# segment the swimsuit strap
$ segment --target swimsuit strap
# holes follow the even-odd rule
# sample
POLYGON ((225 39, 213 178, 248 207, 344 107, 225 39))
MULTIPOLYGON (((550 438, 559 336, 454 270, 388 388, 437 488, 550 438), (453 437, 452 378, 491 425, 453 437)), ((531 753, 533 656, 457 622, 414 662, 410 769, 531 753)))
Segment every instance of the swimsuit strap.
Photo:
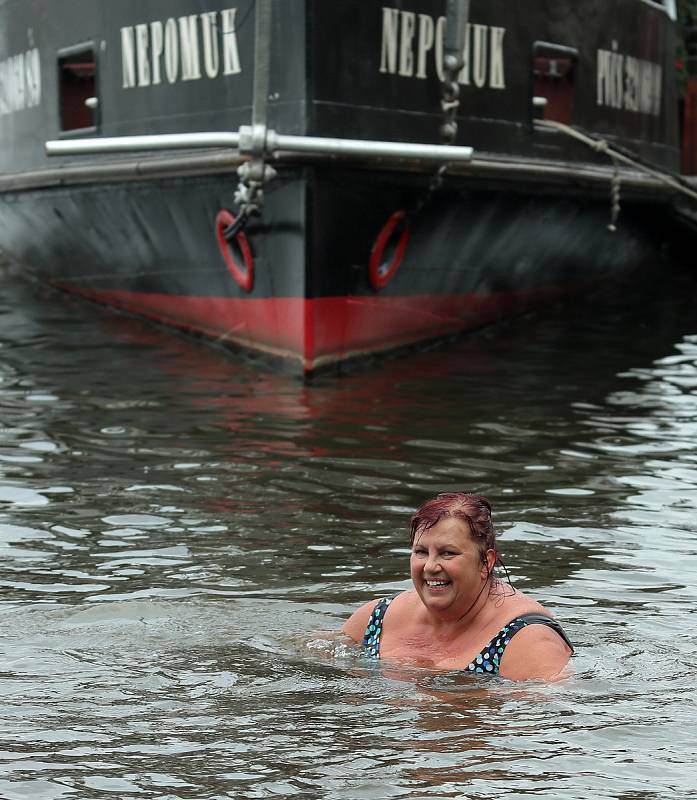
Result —
POLYGON ((516 633, 529 625, 536 624, 543 624, 556 632, 573 651, 574 649, 560 624, 552 618, 540 613, 531 613, 517 617, 506 625, 501 630, 483 649, 467 667, 467 671, 477 673, 498 674, 502 656, 507 645, 516 633))
POLYGON ((375 658, 379 658, 380 638, 382 632, 384 615, 396 595, 391 597, 386 597, 379 600, 374 607, 366 627, 362 643, 369 656, 375 658))
POLYGON ((536 624, 542 624, 554 630, 563 640, 574 653, 574 648, 563 629, 558 621, 544 614, 535 612, 520 616, 516 619, 524 621, 525 625, 536 624))

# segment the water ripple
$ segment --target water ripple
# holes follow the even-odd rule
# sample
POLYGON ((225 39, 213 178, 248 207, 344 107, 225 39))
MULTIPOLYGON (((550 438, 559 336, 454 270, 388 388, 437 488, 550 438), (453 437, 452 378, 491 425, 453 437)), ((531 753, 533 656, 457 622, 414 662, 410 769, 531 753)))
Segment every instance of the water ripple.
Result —
POLYGON ((52 294, 48 299, 10 273, 0 305, 0 752, 2 797, 73 798, 110 794, 140 798, 269 797, 337 798, 543 796, 553 798, 690 796, 695 782, 694 645, 691 622, 697 602, 697 522, 697 343, 693 278, 674 271, 657 287, 652 277, 577 305, 491 329, 449 346, 305 385, 247 362, 52 294), (359 649, 325 637, 360 601, 408 587, 408 516, 430 493, 463 488, 490 494, 511 579, 557 611, 576 646, 575 676, 562 686, 521 685, 394 668, 364 661, 359 649))

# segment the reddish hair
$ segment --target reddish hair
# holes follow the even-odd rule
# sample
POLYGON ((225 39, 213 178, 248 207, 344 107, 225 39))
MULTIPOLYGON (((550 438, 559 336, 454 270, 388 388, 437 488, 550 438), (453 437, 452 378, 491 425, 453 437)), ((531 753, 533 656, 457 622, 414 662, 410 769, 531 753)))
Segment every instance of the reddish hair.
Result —
POLYGON ((416 537, 428 531, 446 517, 458 518, 467 523, 472 537, 478 546, 483 560, 486 560, 486 552, 490 549, 497 553, 496 538, 491 515, 491 506, 486 497, 463 492, 440 493, 423 503, 412 516, 410 545, 414 544, 416 537))

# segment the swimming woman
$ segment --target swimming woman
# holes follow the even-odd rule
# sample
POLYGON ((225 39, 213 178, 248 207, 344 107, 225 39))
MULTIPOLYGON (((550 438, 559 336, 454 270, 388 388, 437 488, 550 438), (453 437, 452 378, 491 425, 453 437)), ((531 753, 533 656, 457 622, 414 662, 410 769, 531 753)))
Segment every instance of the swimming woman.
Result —
POLYGON ((573 649, 561 627, 542 605, 500 581, 495 571, 498 558, 490 505, 486 497, 458 492, 441 494, 425 502, 412 517, 410 570, 414 588, 391 597, 370 601, 355 611, 343 627, 344 633, 364 646, 370 656, 445 670, 459 670, 500 676, 514 680, 533 679, 555 680, 564 676, 573 649))

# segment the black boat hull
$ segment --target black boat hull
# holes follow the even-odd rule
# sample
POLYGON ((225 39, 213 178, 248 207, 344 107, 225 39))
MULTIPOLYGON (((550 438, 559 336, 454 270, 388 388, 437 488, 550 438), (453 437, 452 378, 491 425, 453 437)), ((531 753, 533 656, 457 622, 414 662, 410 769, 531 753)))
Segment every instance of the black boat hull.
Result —
MULTIPOLYGON (((231 130, 249 122, 256 62, 253 5, 190 0, 107 3, 82 1, 8 0, 0 12, 14 50, 0 53, 0 133, 12 146, 0 155, 0 248, 57 287, 178 327, 287 358, 307 372, 349 358, 476 327, 573 292, 638 264, 650 240, 640 222, 650 201, 657 216, 666 199, 628 173, 624 174, 621 225, 610 232, 612 164, 607 156, 560 132, 535 129, 533 97, 544 92, 554 113, 668 170, 677 165, 676 105, 670 72, 674 45, 673 20, 654 4, 633 0, 580 4, 539 0, 521 9, 505 2, 474 2, 467 31, 457 143, 476 147, 473 169, 452 168, 436 191, 430 189, 436 168, 419 163, 281 156, 274 162, 279 176, 267 187, 263 211, 231 246, 221 242, 221 221, 237 214, 235 161, 213 153, 204 164, 193 152, 179 151, 166 163, 151 155, 75 156, 56 164, 43 154, 46 139, 231 130), (85 79, 96 98, 74 99, 85 79)), ((439 31, 443 31, 443 0, 378 2, 287 0, 273 3, 268 125, 285 134, 420 142, 437 141, 440 122, 439 31)))

